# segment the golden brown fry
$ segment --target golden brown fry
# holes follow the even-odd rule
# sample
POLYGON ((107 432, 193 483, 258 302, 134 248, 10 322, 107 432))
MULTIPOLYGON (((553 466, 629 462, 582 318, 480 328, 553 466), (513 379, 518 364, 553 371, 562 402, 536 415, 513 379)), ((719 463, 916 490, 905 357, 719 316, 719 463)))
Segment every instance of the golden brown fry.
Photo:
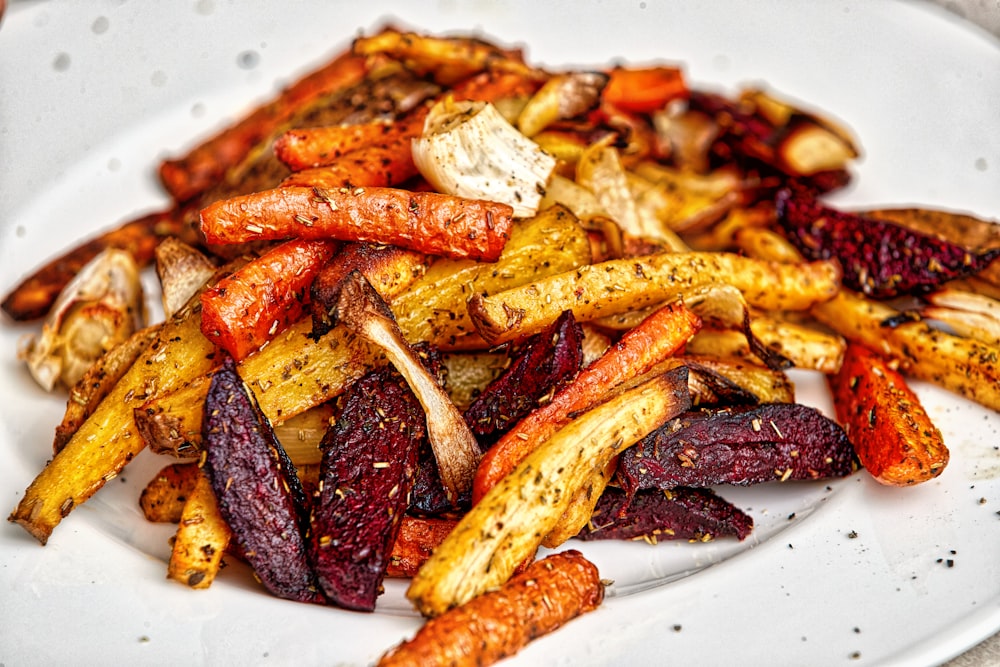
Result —
POLYGON ((184 508, 194 488, 200 473, 195 462, 179 462, 170 464, 160 470, 146 485, 140 494, 139 505, 146 519, 151 522, 178 523, 181 519, 184 508))
POLYGON ((475 295, 469 303, 469 312, 480 334, 493 345, 538 332, 565 310, 572 310, 577 319, 584 321, 666 302, 683 294, 686 290, 717 282, 727 283, 739 289, 750 304, 766 310, 802 310, 831 298, 839 288, 839 270, 833 262, 814 262, 798 266, 755 260, 729 253, 693 253, 667 253, 603 262, 560 274, 489 296, 475 295))
POLYGON ((506 582, 517 566, 533 555, 543 538, 560 518, 577 490, 622 450, 689 405, 686 374, 674 371, 649 381, 580 416, 539 447, 470 510, 420 570, 407 591, 407 596, 423 615, 434 617, 506 582))
POLYGON ((174 541, 168 567, 168 578, 198 589, 209 587, 221 567, 221 561, 231 538, 231 531, 219 512, 215 494, 207 477, 201 468, 196 468, 195 484, 184 506, 174 541))

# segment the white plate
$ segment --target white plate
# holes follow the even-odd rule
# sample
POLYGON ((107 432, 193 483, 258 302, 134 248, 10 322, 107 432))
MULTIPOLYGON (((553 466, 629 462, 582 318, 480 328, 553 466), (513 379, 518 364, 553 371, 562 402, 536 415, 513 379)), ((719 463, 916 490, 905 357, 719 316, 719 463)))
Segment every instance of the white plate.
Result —
MULTIPOLYGON (((866 150, 854 184, 835 200, 844 205, 932 204, 1000 218, 1000 47, 984 33, 953 23, 930 6, 857 2, 404 3, 365 9, 358 3, 289 2, 267 8, 200 0, 192 3, 12 3, 0 29, 0 193, 0 289, 6 292, 24 273, 84 235, 166 202, 152 174, 157 158, 178 151, 342 47, 359 30, 377 28, 388 13, 409 25, 437 32, 478 30, 507 43, 524 43, 534 62, 600 65, 614 59, 679 61, 695 85, 732 92, 739 83, 762 82, 839 117, 855 130, 866 150)), ((920 383, 916 386, 954 453, 942 477, 913 490, 884 489, 862 475, 832 484, 775 485, 725 494, 752 513, 759 527, 746 544, 587 544, 584 549, 617 584, 603 607, 524 649, 510 664, 852 664, 937 664, 1000 629, 1000 421, 997 414, 920 383), (655 579, 673 580, 640 593, 655 579)), ((0 664, 369 664, 419 625, 402 601, 400 585, 392 585, 374 616, 292 603, 267 596, 238 564, 226 570, 209 591, 193 592, 164 579, 170 528, 146 524, 135 507, 138 491, 162 462, 145 454, 60 525, 44 549, 13 524, 0 525, 0 664)), ((63 405, 34 386, 13 356, 18 337, 32 328, 5 323, 0 332, 0 496, 11 509, 50 454, 51 433, 63 405)), ((828 410, 821 380, 799 373, 800 397, 828 410)))

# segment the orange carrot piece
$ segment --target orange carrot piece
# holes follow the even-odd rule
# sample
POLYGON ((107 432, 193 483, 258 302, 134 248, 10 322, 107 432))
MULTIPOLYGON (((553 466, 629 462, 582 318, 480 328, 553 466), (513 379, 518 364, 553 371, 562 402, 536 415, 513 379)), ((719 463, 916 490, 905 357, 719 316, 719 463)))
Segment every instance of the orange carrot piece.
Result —
POLYGON ((645 68, 615 68, 609 71, 610 79, 603 92, 604 101, 622 110, 640 113, 647 113, 662 109, 670 100, 687 97, 689 91, 682 72, 678 68, 663 66, 645 68))
POLYGON ((388 652, 378 663, 378 667, 430 667, 440 665, 459 667, 485 666, 516 653, 533 639, 553 631, 579 615, 596 609, 604 599, 604 588, 597 567, 577 551, 571 550, 551 555, 534 563, 496 590, 483 594, 428 621, 412 638, 388 652))
POLYGON ((458 520, 438 518, 421 518, 404 516, 396 540, 392 549, 386 575, 390 577, 413 577, 423 563, 458 523, 458 520))
MULTIPOLYGON (((276 142, 275 151, 279 158, 295 172, 285 179, 281 186, 309 186, 326 188, 391 186, 400 184, 418 175, 411 153, 412 140, 421 134, 430 107, 424 104, 391 125, 373 123, 364 125, 291 131, 276 142), (369 141, 351 144, 352 128, 369 141), (353 150, 344 150, 347 145, 355 145, 353 150)), ((503 98, 531 95, 539 86, 538 79, 511 72, 489 72, 468 78, 446 93, 456 100, 494 101, 503 98)))
POLYGON ((609 391, 623 382, 644 373, 656 364, 680 350, 701 326, 701 318, 680 302, 675 302, 656 311, 627 333, 614 345, 578 375, 576 379, 554 395, 550 402, 536 409, 523 419, 484 454, 477 469, 473 487, 473 505, 477 502, 541 443, 547 439, 567 422, 572 414, 592 408, 602 401, 609 391))
POLYGON ((278 245, 220 281, 201 295, 202 313, 201 330, 206 337, 239 362, 303 315, 311 281, 335 253, 340 244, 333 241, 315 241, 291 240, 278 245))
POLYGON ((399 134, 398 125, 379 120, 367 123, 314 127, 288 130, 274 141, 273 148, 276 157, 294 171, 322 166, 332 163, 351 151, 387 140, 399 134))
POLYGON ((225 244, 296 237, 302 239, 331 239, 390 244, 435 255, 491 261, 498 258, 508 238, 513 221, 513 208, 504 204, 426 192, 414 192, 390 188, 329 189, 305 187, 288 187, 269 190, 216 202, 201 211, 201 227, 209 243, 225 244))
POLYGON ((361 81, 367 73, 368 69, 365 58, 344 52, 327 64, 296 82, 281 92, 276 99, 255 109, 241 120, 208 139, 183 156, 165 161, 161 164, 159 172, 161 180, 175 200, 183 202, 205 191, 220 181, 228 168, 242 161, 251 149, 277 130, 305 105, 323 96, 361 81))
POLYGON ((903 376, 885 358, 858 344, 849 344, 840 371, 830 378, 837 418, 844 427, 861 463, 878 482, 893 486, 908 486, 929 480, 939 475, 947 465, 950 456, 941 436, 903 376))

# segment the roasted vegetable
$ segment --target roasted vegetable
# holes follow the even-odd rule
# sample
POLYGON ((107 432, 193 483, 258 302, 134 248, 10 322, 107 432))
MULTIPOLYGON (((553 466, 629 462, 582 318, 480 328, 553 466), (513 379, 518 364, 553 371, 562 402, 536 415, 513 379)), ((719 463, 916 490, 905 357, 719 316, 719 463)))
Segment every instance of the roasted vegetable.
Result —
POLYGON ((57 386, 73 387, 99 357, 130 337, 144 322, 143 292, 137 264, 128 252, 109 247, 84 266, 60 294, 42 328, 40 335, 29 340, 19 354, 26 362, 36 382, 49 392, 57 386))
POLYGON ((908 486, 932 479, 944 471, 949 459, 949 452, 938 429, 934 426, 915 393, 908 386, 904 377, 884 358, 860 345, 854 344, 848 347, 843 366, 830 380, 837 417, 844 428, 862 465, 878 481, 887 485, 908 486))
POLYGON ((199 473, 195 462, 178 462, 164 466, 144 488, 139 497, 139 506, 147 521, 175 523, 179 522, 186 502, 193 490, 199 473))
POLYGON ((630 494, 617 487, 609 486, 603 493, 594 510, 589 523, 575 538, 583 540, 644 540, 652 544, 662 540, 684 540, 704 542, 720 537, 733 536, 742 541, 751 533, 754 519, 709 489, 701 488, 678 487, 668 490, 645 490, 630 494))
POLYGON ((451 519, 404 516, 390 556, 385 576, 401 578, 414 576, 433 551, 445 538, 457 524, 457 520, 451 519))
POLYGON ((413 159, 420 172, 439 192, 479 200, 485 199, 510 205, 516 217, 530 217, 537 213, 546 183, 555 166, 555 160, 515 128, 490 103, 446 100, 434 106, 427 117, 423 133, 412 145, 413 159))
POLYGON ((242 360, 275 337, 300 318, 307 308, 309 288, 314 278, 337 251, 339 243, 331 241, 305 241, 293 239, 279 244, 217 282, 202 293, 200 298, 202 309, 202 333, 211 341, 224 350, 237 361, 242 360))
POLYGON ((427 435, 432 446, 442 481, 450 499, 454 504, 463 493, 469 492, 481 452, 478 444, 459 412, 436 379, 425 369, 413 348, 406 342, 387 305, 360 272, 354 271, 343 281, 336 309, 336 321, 343 322, 347 328, 382 349, 391 362, 404 377, 426 412, 427 435))
POLYGON ((303 537, 305 497, 295 470, 236 370, 235 363, 229 357, 213 376, 207 395, 202 438, 205 455, 203 467, 218 500, 219 511, 232 531, 234 540, 264 586, 276 596, 303 602, 323 602, 314 573, 306 557, 306 545, 303 537))
POLYGON ((533 137, 554 122, 581 115, 595 108, 600 101, 602 93, 609 79, 609 75, 599 72, 589 72, 580 71, 558 74, 550 77, 542 86, 527 102, 518 116, 516 124, 521 133, 528 137, 533 137))
POLYGON ((323 451, 318 489, 312 504, 308 542, 310 558, 322 590, 330 602, 345 608, 366 611, 374 610, 414 480, 419 448, 426 435, 425 417, 420 404, 401 376, 390 366, 368 374, 353 384, 341 399, 342 409, 320 444, 323 451))
POLYGON ((413 192, 390 188, 364 188, 336 190, 305 187, 284 187, 221 201, 201 210, 201 226, 209 242, 227 244, 292 237, 308 240, 332 239, 392 244, 430 254, 494 261, 498 258, 509 235, 512 209, 506 205, 427 192, 413 192))
POLYGON ((556 629, 576 616, 594 609, 603 601, 604 587, 596 567, 576 551, 571 550, 549 556, 533 564, 498 589, 484 594, 426 623, 413 638, 396 647, 380 659, 378 667, 435 667, 442 665, 481 667, 514 654, 533 639, 556 629))
POLYGON ((1000 256, 1000 247, 977 253, 965 247, 885 221, 840 211, 821 205, 811 196, 787 188, 777 195, 778 220, 783 233, 809 260, 836 258, 843 268, 843 282, 848 287, 876 299, 882 299, 905 294, 918 294, 938 287, 946 281, 976 273, 1000 256))
POLYGON ((406 595, 424 616, 437 616, 505 582, 520 564, 533 555, 545 535, 555 526, 578 491, 616 455, 662 423, 683 411, 690 405, 685 368, 680 368, 652 379, 579 416, 538 447, 494 487, 468 512, 412 580, 406 595))
POLYGON ((755 260, 728 253, 666 253, 609 261, 590 265, 488 296, 474 295, 469 304, 469 312, 479 332, 487 341, 496 344, 534 333, 556 319, 563 310, 571 309, 578 320, 586 321, 631 310, 655 306, 679 297, 688 290, 719 282, 729 284, 739 289, 750 304, 765 309, 804 309, 833 297, 839 286, 839 270, 833 262, 816 262, 799 266, 792 266, 755 260))
POLYGON ((191 296, 199 292, 215 272, 216 267, 209 257, 195 248, 175 237, 167 237, 155 249, 155 266, 161 293, 161 300, 165 317, 169 318, 186 305, 191 296))
POLYGON ((222 516, 212 484, 202 468, 192 467, 193 486, 184 504, 173 541, 167 572, 167 577, 193 588, 200 589, 209 587, 222 566, 222 559, 232 539, 232 531, 222 516))
POLYGON ((618 475, 623 488, 630 493, 646 488, 669 489, 679 486, 705 487, 720 484, 750 485, 764 482, 822 478, 846 476, 854 470, 853 450, 842 428, 813 408, 799 404, 779 403, 696 411, 679 416, 644 438, 620 457, 618 475))
POLYGON ((542 400, 550 397, 574 377, 581 367, 583 359, 582 341, 584 332, 568 310, 546 330, 525 341, 511 357, 512 362, 507 369, 484 389, 482 394, 462 413, 473 433, 484 449, 540 404, 542 400))

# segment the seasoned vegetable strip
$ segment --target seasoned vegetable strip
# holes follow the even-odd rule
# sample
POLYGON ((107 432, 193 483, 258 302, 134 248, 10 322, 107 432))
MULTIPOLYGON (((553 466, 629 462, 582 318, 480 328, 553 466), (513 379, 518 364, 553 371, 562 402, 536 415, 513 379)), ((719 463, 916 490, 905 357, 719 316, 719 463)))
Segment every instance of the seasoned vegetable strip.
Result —
POLYGON ((304 602, 324 602, 317 588, 315 576, 306 558, 306 547, 303 536, 304 495, 295 470, 236 370, 234 362, 229 357, 213 376, 206 400, 202 439, 205 455, 203 467, 217 497, 220 513, 233 532, 233 538, 265 587, 276 596, 304 602))
POLYGON ((242 161, 252 149, 310 103, 321 97, 359 82, 367 73, 367 66, 364 58, 345 52, 282 91, 276 99, 255 109, 242 119, 199 145, 185 155, 164 161, 160 166, 159 175, 164 185, 177 201, 185 201, 207 190, 222 180, 227 170, 242 161))
POLYGON ((211 341, 229 353, 236 361, 240 361, 276 336, 302 315, 308 302, 309 287, 317 274, 338 249, 339 244, 332 241, 304 241, 293 239, 280 244, 221 280, 201 294, 202 332, 211 341))
POLYGON ((810 260, 837 258, 843 269, 843 283, 852 289, 877 299, 882 299, 907 294, 918 294, 938 287, 946 281, 976 273, 1000 256, 1000 248, 976 253, 963 246, 912 230, 891 222, 840 211, 821 205, 812 197, 787 188, 779 193, 776 201, 780 227, 788 239, 810 260))
POLYGON ((493 442, 539 405, 542 398, 553 394, 573 378, 580 369, 583 360, 582 329, 567 310, 551 327, 525 342, 518 352, 512 355, 512 363, 500 376, 490 383, 462 415, 481 444, 493 442))
POLYGON ((221 514, 215 492, 204 470, 200 468, 194 468, 193 487, 184 505, 172 546, 167 575, 171 579, 197 589, 210 587, 222 565, 222 559, 233 535, 221 514))
POLYGON ((862 465, 881 483, 896 486, 908 486, 932 479, 943 471, 949 461, 949 452, 941 436, 903 376, 884 358, 860 345, 853 344, 848 347, 841 370, 830 378, 837 418, 844 427, 862 465))
POLYGON ((213 204, 201 211, 202 229, 210 243, 235 243, 296 237, 302 239, 334 239, 391 244, 436 255, 494 261, 498 258, 508 237, 512 220, 512 209, 506 205, 454 197, 428 192, 413 192, 390 188, 329 189, 301 187, 286 187, 233 198, 213 204))
POLYGON ((631 493, 644 488, 670 489, 679 486, 705 487, 723 483, 746 485, 778 480, 801 479, 816 479, 845 476, 853 471, 853 451, 842 428, 813 408, 798 404, 779 403, 692 412, 678 417, 650 434, 621 456, 619 462, 619 478, 624 488, 631 493))
POLYGON ((677 487, 671 490, 643 490, 631 495, 617 487, 607 487, 594 509, 589 525, 576 536, 580 540, 642 539, 654 544, 659 540, 679 540, 704 541, 731 535, 742 541, 751 533, 754 519, 709 489, 699 488, 677 487))
POLYGON ((603 401, 611 390, 627 380, 640 375, 679 350, 701 326, 701 319, 679 302, 654 312, 637 327, 626 334, 610 349, 578 375, 575 380, 553 396, 552 400, 525 417, 484 455, 477 470, 473 492, 473 502, 479 502, 487 492, 509 473, 529 454, 577 413, 591 408, 603 401))
POLYGON ((533 639, 556 629, 576 616, 594 609, 603 601, 604 589, 597 568, 578 552, 571 550, 552 555, 532 564, 497 590, 486 593, 425 624, 414 637, 393 649, 378 662, 379 667, 435 667, 442 665, 478 667, 491 664, 504 657, 512 655, 533 639))
POLYGON ((419 447, 426 435, 425 418, 420 404, 402 377, 392 367, 382 367, 354 383, 342 399, 342 412, 323 438, 319 488, 313 502, 310 520, 309 551, 322 591, 331 602, 345 608, 366 611, 374 610, 414 480, 419 447))
POLYGON ((414 576, 433 551, 445 538, 457 524, 457 519, 415 517, 406 515, 402 519, 399 531, 393 546, 386 572, 386 577, 408 578, 414 576))
POLYGON ((468 512, 420 570, 407 591, 407 596, 424 616, 437 616, 505 582, 520 564, 534 555, 544 536, 555 526, 578 491, 616 455, 666 421, 690 407, 686 369, 679 368, 654 378, 579 416, 536 449, 494 487, 468 512))

